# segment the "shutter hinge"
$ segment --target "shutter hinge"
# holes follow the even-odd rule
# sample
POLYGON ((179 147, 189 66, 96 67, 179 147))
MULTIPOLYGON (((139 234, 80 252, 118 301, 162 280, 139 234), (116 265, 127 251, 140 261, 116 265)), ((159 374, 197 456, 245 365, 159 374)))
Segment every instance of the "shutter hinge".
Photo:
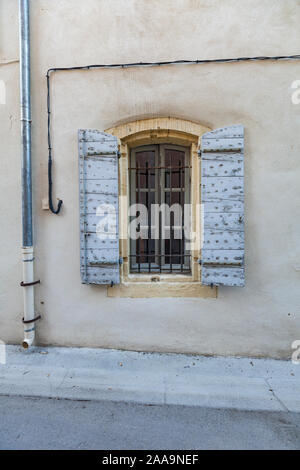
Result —
POLYGON ((202 265, 202 260, 200 259, 198 259, 197 262, 199 265, 202 265))
POLYGON ((121 157, 121 153, 119 149, 117 151, 117 156, 119 160, 121 157))
POLYGON ((122 265, 123 265, 123 259, 121 256, 119 259, 119 264, 122 265))
POLYGON ((202 153, 202 150, 200 149, 199 148, 197 152, 199 157, 201 157, 202 153))

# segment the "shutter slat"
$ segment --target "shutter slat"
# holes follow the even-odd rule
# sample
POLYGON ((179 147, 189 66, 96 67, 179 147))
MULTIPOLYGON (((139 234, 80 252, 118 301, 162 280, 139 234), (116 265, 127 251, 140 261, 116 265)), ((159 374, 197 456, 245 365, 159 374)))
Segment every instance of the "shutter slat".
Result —
POLYGON ((234 230, 243 231, 243 213, 237 213, 204 213, 204 227, 216 230, 227 230, 229 229, 234 230))
POLYGON ((244 268, 228 267, 223 267, 217 266, 215 267, 207 266, 202 274, 202 283, 206 285, 211 285, 211 284, 219 286, 224 285, 222 286, 243 287, 244 285, 244 268))
POLYGON ((226 199, 222 200, 220 199, 205 202, 205 209, 206 213, 232 213, 236 212, 239 213, 243 212, 244 206, 244 205, 243 201, 231 200, 226 199))
POLYGON ((213 177, 206 177, 202 172, 202 192, 203 200, 207 201, 211 199, 217 200, 228 199, 234 199, 243 200, 244 192, 244 177, 221 177, 217 176, 213 177))
POLYGON ((84 132, 84 136, 82 133, 79 137, 79 141, 89 142, 93 142, 95 146, 98 143, 102 144, 111 143, 112 143, 114 146, 116 142, 116 138, 112 134, 108 134, 104 132, 92 129, 93 130, 87 129, 83 129, 85 130, 81 130, 84 132))
MULTIPOLYGON (((100 249, 96 248, 97 249, 92 249, 92 248, 87 250, 89 253, 88 259, 92 262, 95 262, 106 263, 112 260, 110 253, 109 247, 108 247, 100 249)), ((116 258, 114 262, 119 262, 117 258, 116 258)), ((80 258, 83 259, 83 258, 84 257, 80 258)))
POLYGON ((236 162, 240 163, 244 161, 241 157, 241 153, 237 153, 231 152, 227 153, 221 152, 208 152, 204 153, 204 151, 202 155, 202 160, 203 162, 212 160, 215 161, 223 161, 236 162))
POLYGON ((119 272, 116 271, 115 266, 106 266, 105 265, 98 267, 99 266, 92 267, 94 266, 88 266, 88 282, 84 282, 82 283, 91 284, 105 285, 118 284, 119 282, 119 272))
POLYGON ((110 196, 108 195, 114 196, 118 195, 118 191, 116 187, 116 180, 105 180, 97 179, 99 180, 92 179, 88 180, 87 178, 86 181, 86 187, 85 194, 101 194, 105 196, 110 196))
POLYGON ((244 176, 244 166, 241 160, 228 162, 211 160, 206 160, 202 162, 203 176, 207 177, 224 176, 222 177, 239 176, 244 176))
POLYGON ((79 149, 80 197, 80 262, 82 282, 88 284, 119 284, 119 250, 118 209, 118 142, 116 137, 102 132, 91 130, 82 130, 78 131, 79 149), (102 204, 106 206, 101 208, 102 204))
POLYGON ((217 129, 209 132, 204 135, 205 139, 229 138, 230 139, 238 137, 244 138, 244 129, 243 125, 233 125, 235 126, 231 126, 217 129))
POLYGON ((204 139, 202 149, 207 152, 224 151, 233 151, 233 152, 242 150, 243 148, 243 139, 241 138, 210 138, 208 139, 204 139))
POLYGON ((228 249, 224 250, 211 250, 205 249, 207 250, 203 250, 202 262, 209 264, 234 264, 239 265, 243 263, 244 255, 244 250, 232 250, 228 249))
POLYGON ((244 145, 244 131, 243 126, 238 125, 215 130, 206 134, 202 137, 201 188, 201 201, 204 207, 204 218, 201 277, 203 285, 244 286, 244 157, 243 153, 244 145))
POLYGON ((235 249, 240 250, 244 248, 244 231, 237 231, 233 230, 229 231, 218 231, 204 228, 203 252, 206 249, 224 249, 233 250, 235 249))
POLYGON ((86 250, 112 250, 115 252, 118 247, 118 241, 119 240, 106 238, 107 239, 99 239, 99 238, 95 232, 91 232, 87 234, 86 239, 86 250))
POLYGON ((96 194, 98 193, 92 194, 86 193, 86 196, 85 201, 82 201, 81 206, 82 211, 85 208, 87 214, 95 214, 98 206, 103 204, 108 205, 113 205, 117 204, 118 196, 117 194, 112 195, 110 194, 96 194))
POLYGON ((90 156, 85 159, 84 175, 86 179, 109 180, 115 180, 116 170, 118 163, 114 157, 108 156, 110 157, 104 156, 90 156))

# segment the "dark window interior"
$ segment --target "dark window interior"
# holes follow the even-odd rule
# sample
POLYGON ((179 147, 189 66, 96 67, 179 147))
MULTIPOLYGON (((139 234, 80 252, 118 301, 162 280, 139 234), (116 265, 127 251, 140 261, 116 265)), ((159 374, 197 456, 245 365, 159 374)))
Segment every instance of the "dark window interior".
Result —
MULTIPOLYGON (((139 238, 130 242, 130 272, 135 273, 190 273, 190 252, 185 248, 184 219, 185 204, 190 203, 190 153, 188 148, 165 144, 137 148, 132 150, 130 162, 130 204, 142 204, 146 206, 148 211, 148 217, 143 232, 139 238), (174 215, 171 210, 169 223, 165 223, 165 238, 162 234, 163 222, 161 213, 156 220, 152 220, 151 208, 152 204, 165 204, 170 207, 177 203, 181 208, 181 220, 174 222, 174 215), (155 227, 158 235, 154 236, 150 228, 155 227)), ((139 216, 138 212, 132 219, 139 216)))

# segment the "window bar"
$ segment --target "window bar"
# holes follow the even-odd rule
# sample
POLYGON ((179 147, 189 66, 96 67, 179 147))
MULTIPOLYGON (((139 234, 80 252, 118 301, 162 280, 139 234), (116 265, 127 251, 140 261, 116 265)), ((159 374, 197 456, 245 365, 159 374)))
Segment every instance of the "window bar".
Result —
MULTIPOLYGON (((162 239, 162 215, 160 210, 159 212, 159 272, 162 273, 162 243, 164 242, 162 239)), ((161 182, 162 174, 161 167, 158 167, 158 182, 159 186, 157 189, 159 196, 159 205, 161 205, 162 195, 162 180, 161 182)), ((161 150, 159 145, 158 147, 158 157, 161 162, 161 150)), ((163 159, 165 165, 165 158, 164 160, 163 159)))
MULTIPOLYGON (((181 273, 183 272, 183 268, 184 260, 183 255, 184 257, 184 201, 185 203, 183 195, 184 197, 182 182, 185 181, 184 175, 184 171, 180 165, 179 176, 180 196, 180 205, 182 209, 182 230, 180 242, 180 249, 181 257, 180 255, 181 265, 181 273), (183 198, 183 202, 182 204, 182 200, 183 198)), ((181 165, 181 160, 180 163, 181 165)))
MULTIPOLYGON (((135 173, 132 172, 131 168, 132 164, 131 163, 131 158, 132 160, 133 156, 131 153, 128 169, 129 175, 130 193, 129 191, 130 200, 130 204, 134 203, 133 202, 133 197, 136 202, 136 181, 132 179, 135 178, 135 173), (131 188, 134 188, 134 192, 133 194, 133 189, 131 188)), ((129 270, 131 271, 133 268, 134 261, 134 257, 130 255, 132 255, 135 251, 136 253, 136 246, 134 250, 132 241, 130 236, 129 245, 130 243, 129 262, 129 270)), ((128 220, 128 224, 130 227, 130 223, 131 219, 129 216, 128 220)))
POLYGON ((150 234, 151 218, 151 207, 149 212, 149 206, 151 206, 151 192, 150 188, 151 180, 151 175, 149 179, 149 165, 147 161, 146 163, 146 186, 147 190, 146 195, 146 205, 148 213, 147 215, 148 219, 148 234, 147 245, 147 249, 148 265, 149 263, 148 270, 150 274, 151 272, 151 266, 150 245, 151 232, 150 234))
MULTIPOLYGON (((166 166, 161 166, 151 167, 152 170, 159 170, 164 169, 168 170, 173 169, 173 170, 183 168, 190 168, 190 166, 184 166, 180 165, 182 166, 172 166, 174 167, 166 166)), ((141 172, 141 170, 145 170, 145 172, 147 168, 145 167, 130 167, 129 170, 135 170, 139 169, 141 172)))
MULTIPOLYGON (((169 235, 170 239, 169 243, 170 245, 169 249, 170 257, 169 261, 170 263, 170 271, 172 274, 172 254, 173 256, 172 249, 172 245, 173 229, 172 218, 174 221, 174 214, 170 212, 170 219, 169 224, 170 222, 169 231, 169 235)), ((169 199, 170 203, 170 207, 172 207, 172 181, 173 171, 172 166, 173 160, 171 156, 170 160, 170 164, 169 181, 170 189, 169 187, 170 197, 169 199)))
MULTIPOLYGON (((140 177, 139 162, 136 162, 137 176, 137 188, 138 186, 137 195, 137 202, 139 205, 140 201, 140 177)), ((141 258, 140 260, 141 254, 141 243, 140 234, 139 232, 139 236, 137 239, 138 251, 137 249, 138 257, 137 259, 138 263, 138 271, 140 274, 141 270, 141 258)), ((139 225, 140 227, 140 224, 139 225)))

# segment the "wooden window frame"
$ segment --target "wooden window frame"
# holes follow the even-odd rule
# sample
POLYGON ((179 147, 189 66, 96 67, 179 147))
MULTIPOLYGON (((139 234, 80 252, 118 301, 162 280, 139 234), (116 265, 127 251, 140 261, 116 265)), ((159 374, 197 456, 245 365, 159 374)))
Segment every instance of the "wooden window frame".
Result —
MULTIPOLYGON (((130 149, 129 168, 136 167, 136 154, 145 151, 153 151, 155 154, 155 166, 165 167, 166 150, 180 150, 184 155, 184 165, 185 169, 184 174, 184 200, 183 204, 190 204, 191 183, 190 178, 190 147, 186 147, 170 144, 155 144, 153 145, 141 146, 130 149), (185 170, 188 166, 188 171, 185 170)), ((155 192, 155 204, 162 204, 165 199, 165 192, 168 192, 165 183, 165 169, 161 168, 160 170, 155 171, 155 187, 150 189, 140 189, 141 192, 155 192)), ((152 262, 153 266, 153 270, 149 274, 157 274, 160 264, 159 258, 157 256, 158 252, 160 252, 162 256, 161 257, 162 269, 166 269, 169 263, 165 263, 165 257, 169 257, 165 252, 165 246, 160 237, 159 239, 155 240, 155 262, 152 262)), ((129 169, 129 181, 130 203, 134 203, 136 195, 136 183, 135 179, 136 173, 129 169)), ((182 262, 183 272, 180 274, 191 277, 190 260, 186 264, 186 257, 182 257, 182 262)), ((129 253, 131 261, 130 268, 131 275, 133 272, 132 265, 132 257, 136 252, 136 240, 131 240, 129 253)), ((190 257, 189 249, 187 252, 184 244, 183 253, 190 257)), ((141 267, 146 273, 147 269, 148 263, 141 267)), ((174 188, 170 191, 174 192, 179 190, 178 188, 174 188)), ((149 270, 151 270, 151 262, 149 270)), ((173 275, 177 273, 169 273, 173 275)), ((181 187, 179 191, 182 192, 181 187)))
POLYGON ((190 194, 192 207, 192 230, 200 240, 201 224, 197 210, 197 204, 201 204, 200 195, 200 162, 198 151, 201 136, 212 129, 193 122, 174 118, 154 118, 127 123, 104 131, 114 135, 119 139, 120 150, 119 167, 119 194, 120 198, 119 209, 120 245, 120 256, 123 262, 120 268, 120 284, 107 288, 108 297, 129 297, 133 298, 158 297, 188 297, 217 298, 217 288, 201 285, 201 267, 198 261, 202 252, 197 248, 191 251, 191 274, 158 274, 154 273, 146 274, 131 274, 129 258, 130 242, 128 235, 128 210, 130 198, 129 171, 130 155, 131 149, 144 145, 171 144, 189 148, 190 152, 191 176, 190 194))

